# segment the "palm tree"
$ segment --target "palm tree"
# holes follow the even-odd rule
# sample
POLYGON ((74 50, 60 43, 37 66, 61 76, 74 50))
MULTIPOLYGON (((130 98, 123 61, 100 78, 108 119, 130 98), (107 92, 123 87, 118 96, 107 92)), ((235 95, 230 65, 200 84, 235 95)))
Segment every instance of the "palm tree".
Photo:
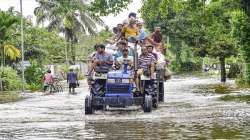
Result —
POLYGON ((102 20, 89 11, 87 5, 81 0, 35 0, 39 3, 39 7, 35 8, 34 13, 37 17, 37 24, 42 24, 47 21, 49 22, 48 27, 47 25, 48 30, 52 30, 53 29, 63 33, 67 42, 67 52, 70 50, 73 63, 75 62, 75 48, 74 44, 78 42, 78 37, 80 33, 95 35, 97 26, 97 24, 102 25, 104 24, 102 20))
POLYGON ((8 42, 14 34, 15 28, 16 23, 18 23, 18 17, 8 12, 6 12, 0 11, 0 53, 2 57, 0 58, 1 60, 1 65, 4 65, 5 63, 6 56, 11 60, 15 60, 21 56, 20 54, 21 54, 19 50, 8 42))

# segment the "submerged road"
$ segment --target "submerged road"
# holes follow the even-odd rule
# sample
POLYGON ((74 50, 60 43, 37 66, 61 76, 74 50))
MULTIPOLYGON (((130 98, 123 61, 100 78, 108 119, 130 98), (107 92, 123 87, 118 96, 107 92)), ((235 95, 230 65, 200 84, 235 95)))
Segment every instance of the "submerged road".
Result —
MULTIPOLYGON (((205 78, 183 77, 176 76, 165 83, 165 102, 160 104, 159 108, 151 113, 143 113, 142 109, 134 108, 131 110, 108 111, 106 112, 98 111, 93 115, 84 116, 84 98, 89 92, 86 82, 81 82, 81 88, 77 88, 78 94, 74 95, 70 95, 66 92, 62 93, 58 93, 51 95, 44 95, 41 93, 29 93, 29 97, 20 101, 12 103, 0 104, 0 140, 20 140, 26 140, 30 139, 39 140, 55 140, 94 139, 134 139, 138 140, 143 139, 250 139, 250 104, 245 102, 227 101, 219 100, 225 94, 216 94, 209 90, 205 89, 197 89, 198 86, 206 87, 206 85, 217 84, 219 80, 215 78, 205 78)), ((249 91, 240 90, 230 94, 250 94, 249 91)))

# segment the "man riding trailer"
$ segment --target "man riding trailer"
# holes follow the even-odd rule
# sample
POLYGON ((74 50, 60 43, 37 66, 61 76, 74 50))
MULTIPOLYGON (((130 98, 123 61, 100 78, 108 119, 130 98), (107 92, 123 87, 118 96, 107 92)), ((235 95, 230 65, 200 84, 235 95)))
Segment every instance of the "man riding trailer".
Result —
MULTIPOLYGON (((164 96, 160 92, 160 83, 161 81, 160 76, 157 70, 153 75, 155 76, 153 77, 142 74, 140 78, 140 84, 136 86, 145 87, 140 90, 133 90, 137 87, 134 86, 134 80, 137 76, 138 64, 138 60, 137 51, 134 51, 134 70, 128 69, 129 63, 125 58, 123 64, 124 65, 122 70, 115 70, 107 72, 99 72, 95 71, 91 77, 92 81, 90 87, 90 95, 87 95, 85 99, 85 114, 90 114, 94 113, 94 110, 101 109, 105 110, 107 106, 112 107, 125 107, 133 105, 139 105, 143 107, 144 112, 151 112, 153 107, 157 108, 159 101, 163 101, 164 96)), ((135 44, 134 50, 137 50, 137 41, 135 44)), ((95 64, 97 67, 96 63, 95 64)))

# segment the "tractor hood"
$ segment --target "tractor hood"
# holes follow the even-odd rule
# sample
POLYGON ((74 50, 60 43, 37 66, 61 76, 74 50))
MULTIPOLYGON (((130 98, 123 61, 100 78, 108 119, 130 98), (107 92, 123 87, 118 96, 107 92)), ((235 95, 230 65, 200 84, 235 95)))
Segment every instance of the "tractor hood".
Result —
POLYGON ((124 78, 125 79, 132 78, 132 71, 127 71, 127 73, 124 73, 124 71, 119 71, 121 70, 117 71, 112 71, 108 72, 107 78, 124 78))

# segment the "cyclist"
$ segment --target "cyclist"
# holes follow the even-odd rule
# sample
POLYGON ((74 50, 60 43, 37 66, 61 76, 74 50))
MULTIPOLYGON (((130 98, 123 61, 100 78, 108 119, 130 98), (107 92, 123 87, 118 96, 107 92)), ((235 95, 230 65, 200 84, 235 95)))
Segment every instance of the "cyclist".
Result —
POLYGON ((49 86, 49 85, 53 83, 53 77, 51 73, 51 70, 47 70, 47 73, 43 76, 44 88, 44 93, 46 91, 49 86))

